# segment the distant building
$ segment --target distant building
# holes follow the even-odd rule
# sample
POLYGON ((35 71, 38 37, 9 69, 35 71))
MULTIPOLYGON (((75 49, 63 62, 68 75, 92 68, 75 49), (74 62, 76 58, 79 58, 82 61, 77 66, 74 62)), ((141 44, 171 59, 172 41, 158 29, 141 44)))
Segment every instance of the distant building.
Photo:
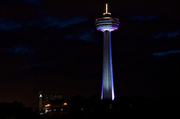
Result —
POLYGON ((43 92, 40 91, 39 94, 39 110, 40 114, 50 114, 52 115, 56 113, 63 114, 61 113, 66 113, 65 111, 67 110, 65 109, 67 106, 67 102, 63 101, 62 98, 61 94, 57 93, 43 92))
POLYGON ((62 102, 58 104, 56 104, 50 103, 45 105, 45 110, 44 114, 51 116, 55 114, 62 115, 64 115, 69 114, 69 110, 67 104, 68 106, 67 102, 62 102))

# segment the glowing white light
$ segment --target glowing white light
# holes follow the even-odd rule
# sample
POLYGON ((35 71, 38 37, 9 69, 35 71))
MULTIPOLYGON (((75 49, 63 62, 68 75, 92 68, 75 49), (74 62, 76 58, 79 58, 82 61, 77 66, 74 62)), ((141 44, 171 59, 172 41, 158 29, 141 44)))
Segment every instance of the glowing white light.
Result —
POLYGON ((40 113, 38 114, 43 115, 45 113, 40 113))
POLYGON ((45 109, 45 113, 48 113, 50 111, 46 110, 45 109))
POLYGON ((39 98, 43 97, 41 93, 39 96, 39 98))

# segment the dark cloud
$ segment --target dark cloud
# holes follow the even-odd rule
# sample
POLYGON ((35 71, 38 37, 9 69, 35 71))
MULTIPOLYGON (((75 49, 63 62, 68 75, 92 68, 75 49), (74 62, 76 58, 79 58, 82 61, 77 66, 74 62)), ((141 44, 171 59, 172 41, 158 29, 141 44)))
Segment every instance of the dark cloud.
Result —
POLYGON ((161 32, 155 35, 153 35, 153 38, 157 39, 164 38, 175 38, 180 35, 180 30, 176 31, 168 32, 161 32))
POLYGON ((36 19, 32 21, 27 22, 23 22, 10 20, 4 19, 0 19, 0 30, 10 30, 19 29, 23 27, 27 27, 31 26, 43 28, 54 27, 63 28, 68 27, 75 24, 79 24, 79 23, 87 21, 87 18, 79 17, 69 18, 65 18, 49 17, 45 17, 47 18, 36 19))
POLYGON ((31 53, 29 54, 34 53, 35 50, 32 48, 27 47, 19 45, 20 46, 14 46, 10 48, 7 49, 8 51, 14 54, 19 54, 23 55, 29 53, 27 54, 31 53))
POLYGON ((153 53, 153 56, 162 56, 171 54, 175 54, 180 53, 180 50, 169 50, 171 51, 161 52, 153 53))
POLYGON ((14 0, 17 1, 22 2, 29 3, 37 5, 41 5, 42 3, 42 1, 40 0, 14 0))
POLYGON ((157 18, 161 15, 148 15, 146 16, 135 16, 131 17, 131 20, 135 20, 144 21, 149 21, 157 18))
POLYGON ((3 18, 11 20, 26 21, 28 21, 38 17, 40 12, 41 8, 33 4, 30 4, 22 2, 18 2, 13 0, 2 0, 4 1, 0 1, 0 17, 3 18))
POLYGON ((75 34, 69 34, 66 36, 64 37, 67 39, 77 39, 87 41, 87 42, 91 42, 95 40, 94 37, 94 35, 95 29, 90 29, 86 31, 85 31, 75 34))
POLYGON ((18 22, 10 20, 2 19, 1 17, 0 22, 0 30, 6 30, 4 31, 8 30, 6 31, 11 30, 18 29, 22 27, 23 23, 18 22))
POLYGON ((79 23, 87 21, 87 18, 80 17, 68 18, 61 18, 53 17, 55 18, 51 17, 46 17, 48 18, 44 18, 43 21, 46 23, 43 23, 42 27, 44 28, 53 27, 57 27, 61 28, 68 27, 74 24, 79 24, 79 23))

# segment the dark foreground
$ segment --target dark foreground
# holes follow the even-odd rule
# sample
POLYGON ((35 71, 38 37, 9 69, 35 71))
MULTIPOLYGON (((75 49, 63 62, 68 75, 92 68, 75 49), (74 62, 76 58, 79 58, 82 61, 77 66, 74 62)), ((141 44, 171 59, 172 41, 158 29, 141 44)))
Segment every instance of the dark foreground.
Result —
POLYGON ((34 110, 31 108, 25 108, 22 103, 17 102, 9 103, 0 103, 0 119, 95 119, 99 118, 101 119, 108 118, 106 119, 127 118, 143 118, 145 119, 150 117, 154 118, 161 117, 161 118, 169 116, 172 118, 173 117, 179 117, 180 109, 180 98, 178 97, 165 97, 161 99, 156 100, 152 99, 142 98, 143 97, 137 98, 135 97, 131 98, 119 97, 117 98, 113 101, 104 101, 98 100, 100 99, 96 97, 92 97, 88 99, 84 99, 80 96, 75 96, 68 100, 68 104, 67 109, 57 113, 57 112, 52 113, 54 112, 44 114, 39 116, 39 112, 34 110))

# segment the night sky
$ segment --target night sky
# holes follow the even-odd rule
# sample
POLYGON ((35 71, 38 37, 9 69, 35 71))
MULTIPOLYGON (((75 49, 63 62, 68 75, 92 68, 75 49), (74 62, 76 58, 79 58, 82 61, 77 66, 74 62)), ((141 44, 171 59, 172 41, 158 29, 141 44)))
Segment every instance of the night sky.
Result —
POLYGON ((81 95, 86 98, 95 95, 100 95, 101 91, 102 69, 102 61, 103 33, 95 29, 95 19, 100 18, 105 10, 105 3, 109 2, 109 9, 113 17, 119 18, 120 24, 118 31, 112 32, 112 52, 115 90, 115 96, 140 96, 156 98, 160 98, 166 96, 179 96, 180 85, 179 81, 180 77, 180 26, 180 0, 111 0, 107 1, 101 0, 67 0, 63 1, 59 0, 0 0, 0 102, 5 102, 20 101, 26 106, 37 107, 38 103, 38 91, 53 91, 60 92, 64 98, 66 98, 77 95, 81 95))

